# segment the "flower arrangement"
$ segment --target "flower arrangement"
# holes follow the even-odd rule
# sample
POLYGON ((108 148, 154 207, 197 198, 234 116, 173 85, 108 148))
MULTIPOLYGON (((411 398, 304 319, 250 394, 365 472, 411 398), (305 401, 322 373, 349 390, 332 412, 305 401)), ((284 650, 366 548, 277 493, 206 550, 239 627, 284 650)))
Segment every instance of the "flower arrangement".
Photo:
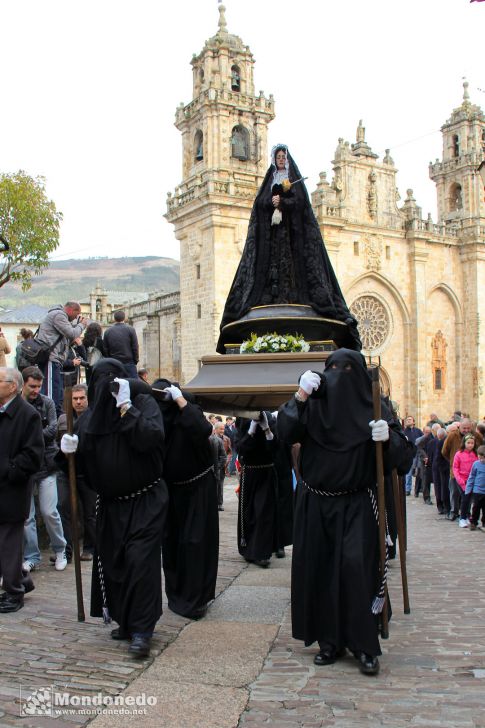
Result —
POLYGON ((243 342, 240 347, 240 353, 250 354, 255 353, 300 352, 306 352, 310 350, 310 345, 299 335, 294 336, 288 334, 284 335, 280 335, 276 333, 268 334, 262 336, 252 333, 251 338, 243 342))

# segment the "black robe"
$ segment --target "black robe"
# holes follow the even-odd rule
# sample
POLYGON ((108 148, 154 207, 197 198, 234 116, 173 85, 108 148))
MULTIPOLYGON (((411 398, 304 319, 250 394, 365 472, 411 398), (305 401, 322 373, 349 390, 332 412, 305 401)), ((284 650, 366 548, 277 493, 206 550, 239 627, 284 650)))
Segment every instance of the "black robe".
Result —
POLYGON ((96 546, 92 570, 91 617, 105 616, 102 607, 107 606, 110 615, 125 633, 151 634, 162 612, 161 575, 161 534, 168 506, 168 490, 163 478, 163 423, 159 408, 152 396, 141 394, 133 398, 133 404, 123 418, 115 411, 111 432, 89 434, 92 411, 87 411, 79 421, 79 445, 77 458, 88 483, 99 495, 96 529, 96 546))
POLYGON ((238 512, 238 551, 248 561, 256 561, 270 559, 272 553, 278 549, 277 478, 274 462, 276 447, 276 439, 267 440, 259 425, 254 435, 248 434, 249 420, 237 420, 236 448, 241 466, 238 512))
POLYGON ((278 537, 277 537, 278 549, 292 544, 293 540, 293 505, 294 497, 293 482, 292 459, 291 447, 277 439, 276 443, 275 464, 277 475, 278 505, 278 537))
MULTIPOLYGON (((293 636, 309 645, 316 641, 374 656, 381 654, 378 637, 378 616, 372 613, 372 605, 379 591, 379 545, 378 530, 372 499, 376 497, 376 477, 375 450, 368 422, 373 419, 371 387, 363 359, 359 354, 343 349, 330 356, 326 367, 337 366, 322 376, 322 388, 304 403, 298 403, 294 397, 280 409, 277 422, 278 435, 287 443, 301 442, 300 463, 302 482, 296 487, 292 571, 292 622, 293 636), (351 365, 351 370, 346 372, 345 365, 351 365)), ((387 409, 383 406, 383 417, 389 424, 389 440, 383 444, 384 463, 387 473, 398 464, 410 467, 414 449, 407 440, 387 409)))
POLYGON ((177 410, 171 421, 167 434, 165 466, 165 473, 170 495, 169 512, 162 546, 165 586, 169 608, 184 617, 200 616, 200 611, 214 598, 218 567, 219 531, 217 500, 217 485, 213 467, 202 477, 190 483, 180 482, 190 480, 213 466, 213 459, 209 438, 212 432, 212 425, 206 420, 200 407, 190 402, 180 410, 175 402, 169 405, 177 410))
MULTIPOLYGON (((238 320, 254 306, 277 304, 292 304, 309 305, 321 316, 346 323, 348 327, 345 343, 349 348, 360 350, 361 344, 357 329, 357 322, 348 309, 323 242, 319 226, 314 215, 304 182, 296 183, 287 193, 280 192, 282 220, 279 225, 271 225, 274 208, 272 203, 274 166, 271 165, 256 196, 249 223, 245 247, 227 299, 221 323, 221 333, 216 350, 224 355, 226 342, 222 329, 228 324, 238 320)), ((300 172, 288 152, 290 182, 301 178, 300 172)))

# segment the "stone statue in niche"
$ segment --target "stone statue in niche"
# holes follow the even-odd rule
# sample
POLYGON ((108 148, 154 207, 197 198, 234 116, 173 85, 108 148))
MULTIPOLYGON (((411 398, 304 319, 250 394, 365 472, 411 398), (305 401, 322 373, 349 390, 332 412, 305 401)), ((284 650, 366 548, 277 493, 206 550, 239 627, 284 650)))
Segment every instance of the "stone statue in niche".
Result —
POLYGON ((368 206, 368 211, 371 218, 375 219, 377 215, 377 198, 376 179, 376 175, 374 171, 372 171, 369 176, 369 182, 367 198, 368 206))
POLYGON ((369 237, 365 237, 362 242, 363 242, 366 265, 366 268, 370 270, 380 270, 381 266, 382 244, 381 238, 376 236, 369 237))
POLYGON ((434 388, 445 389, 446 383, 447 360, 446 351, 448 345, 444 336, 440 329, 439 329, 431 341, 432 357, 432 363, 433 379, 436 386, 436 372, 439 371, 439 387, 434 388))

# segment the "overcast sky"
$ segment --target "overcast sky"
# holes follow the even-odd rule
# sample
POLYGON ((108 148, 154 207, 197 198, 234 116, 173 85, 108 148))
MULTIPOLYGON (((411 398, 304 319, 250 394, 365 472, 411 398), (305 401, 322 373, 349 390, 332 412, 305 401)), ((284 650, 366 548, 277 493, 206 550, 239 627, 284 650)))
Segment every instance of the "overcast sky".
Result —
MULTIPOLYGON (((52 258, 134 255, 179 256, 178 244, 164 216, 167 192, 181 182, 181 135, 173 124, 177 104, 192 100, 191 58, 217 30, 219 14, 216 0, 0 0, 0 25, 2 32, 0 143, 0 172, 21 170, 47 178, 47 192, 64 215, 60 246, 52 258)), ((321 170, 331 178, 331 161, 340 136, 353 143, 358 120, 363 118, 368 143, 381 157, 388 146, 399 171, 397 181, 403 202, 406 189, 412 187, 418 204, 436 220, 435 189, 428 177, 428 162, 442 156, 440 127, 463 98, 462 78, 468 78, 471 101, 485 107, 485 64, 483 54, 485 4, 459 0, 297 0, 226 0, 227 28, 250 46, 255 58, 255 89, 275 96, 276 119, 269 126, 269 143, 286 142, 302 173, 309 176, 308 191, 314 190, 321 170)))

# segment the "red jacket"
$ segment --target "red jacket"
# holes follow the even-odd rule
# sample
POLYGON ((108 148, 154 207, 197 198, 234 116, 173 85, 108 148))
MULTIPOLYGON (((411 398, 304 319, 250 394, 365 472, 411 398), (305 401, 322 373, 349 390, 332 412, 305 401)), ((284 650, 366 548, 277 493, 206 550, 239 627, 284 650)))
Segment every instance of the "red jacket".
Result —
POLYGON ((466 483, 473 464, 478 458, 474 451, 459 450, 455 455, 453 462, 453 470, 454 476, 461 489, 465 492, 466 483))

